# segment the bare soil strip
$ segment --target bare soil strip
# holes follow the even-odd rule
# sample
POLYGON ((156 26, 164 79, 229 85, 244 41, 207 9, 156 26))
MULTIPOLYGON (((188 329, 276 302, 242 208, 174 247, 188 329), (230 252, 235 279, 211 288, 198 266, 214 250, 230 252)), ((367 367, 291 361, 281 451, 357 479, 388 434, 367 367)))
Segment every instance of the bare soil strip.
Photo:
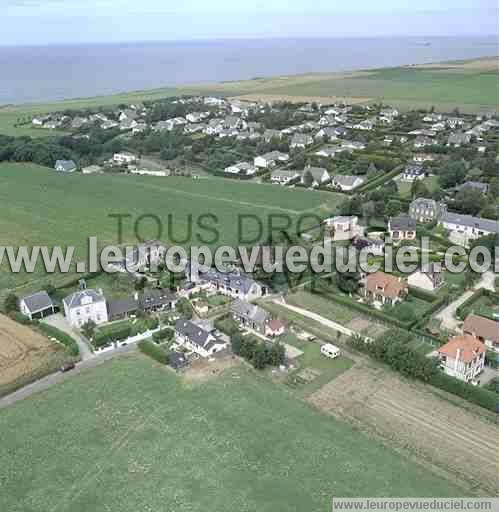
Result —
POLYGON ((429 462, 447 470, 486 492, 495 490, 497 443, 499 428, 486 413, 467 410, 436 396, 424 385, 407 381, 386 370, 358 364, 320 389, 309 398, 310 402, 323 411, 339 416, 384 439, 396 447, 416 454, 429 462))

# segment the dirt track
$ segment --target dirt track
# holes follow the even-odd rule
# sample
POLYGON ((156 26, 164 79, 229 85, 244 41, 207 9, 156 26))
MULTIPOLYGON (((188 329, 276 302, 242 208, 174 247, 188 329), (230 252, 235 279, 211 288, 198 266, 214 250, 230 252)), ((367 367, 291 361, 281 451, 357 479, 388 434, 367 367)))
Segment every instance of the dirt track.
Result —
POLYGON ((391 372, 358 364, 313 394, 309 400, 320 409, 346 419, 367 432, 376 434, 398 448, 405 449, 441 468, 449 470, 473 486, 478 486, 484 491, 495 491, 498 429, 497 425, 475 413, 453 404, 434 395, 430 389, 420 384, 406 381, 391 372))

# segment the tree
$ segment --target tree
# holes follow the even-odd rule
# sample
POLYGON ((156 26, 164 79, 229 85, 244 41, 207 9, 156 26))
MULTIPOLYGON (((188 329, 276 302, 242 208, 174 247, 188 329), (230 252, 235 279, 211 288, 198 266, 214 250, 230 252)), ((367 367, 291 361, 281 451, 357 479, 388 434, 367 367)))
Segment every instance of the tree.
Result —
POLYGON ((354 293, 358 289, 360 285, 359 280, 360 282, 360 276, 357 272, 353 273, 347 272, 338 272, 336 275, 336 284, 341 291, 348 294, 354 293))
POLYGON ((284 345, 278 342, 274 342, 270 350, 269 357, 269 364, 273 366, 277 367, 285 362, 285 349, 284 345))
POLYGON ((306 170, 303 176, 303 181, 304 185, 308 188, 310 188, 313 184, 314 179, 312 173, 308 170, 306 170))
POLYGON ((92 338, 93 335, 96 327, 95 321, 89 320, 82 326, 81 330, 86 338, 92 338))
POLYGON ((236 333, 231 336, 231 347, 234 354, 239 355, 241 354, 242 346, 244 341, 242 336, 238 333, 236 333))
POLYGON ((400 201, 391 199, 393 200, 389 200, 386 206, 385 212, 386 216, 394 216, 399 214, 402 210, 402 205, 400 201))
POLYGON ((138 291, 143 291, 146 286, 147 283, 147 279, 144 277, 142 277, 136 281, 134 285, 135 290, 138 291))
POLYGON ((255 347, 251 361, 255 369, 264 369, 267 364, 268 358, 268 352, 266 347, 264 343, 258 343, 255 347))
POLYGON ((177 302, 176 309, 181 316, 188 319, 191 319, 193 315, 193 310, 192 306, 190 302, 187 298, 182 298, 177 302))
POLYGON ((8 294, 4 302, 4 306, 5 310, 7 313, 14 312, 19 310, 19 300, 18 298, 15 294, 11 293, 9 294, 8 294))

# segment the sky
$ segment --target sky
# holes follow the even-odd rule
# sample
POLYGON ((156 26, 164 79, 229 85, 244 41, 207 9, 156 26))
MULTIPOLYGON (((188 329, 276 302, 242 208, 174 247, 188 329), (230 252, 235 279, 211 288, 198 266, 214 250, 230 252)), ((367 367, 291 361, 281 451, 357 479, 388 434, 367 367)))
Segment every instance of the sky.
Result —
POLYGON ((251 0, 112 0, 0 0, 0 45, 39 45, 69 43, 143 41, 239 38, 314 37, 404 36, 436 36, 493 35, 498 33, 498 9, 496 0, 366 0, 251 0))

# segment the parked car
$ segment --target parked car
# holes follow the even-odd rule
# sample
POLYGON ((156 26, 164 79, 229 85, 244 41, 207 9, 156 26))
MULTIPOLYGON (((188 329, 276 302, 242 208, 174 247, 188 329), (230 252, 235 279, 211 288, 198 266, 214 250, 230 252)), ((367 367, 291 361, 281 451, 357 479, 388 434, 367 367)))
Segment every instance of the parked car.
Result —
POLYGON ((75 369, 76 366, 74 362, 70 362, 63 365, 60 369, 61 372, 64 373, 68 372, 74 369, 75 369))

